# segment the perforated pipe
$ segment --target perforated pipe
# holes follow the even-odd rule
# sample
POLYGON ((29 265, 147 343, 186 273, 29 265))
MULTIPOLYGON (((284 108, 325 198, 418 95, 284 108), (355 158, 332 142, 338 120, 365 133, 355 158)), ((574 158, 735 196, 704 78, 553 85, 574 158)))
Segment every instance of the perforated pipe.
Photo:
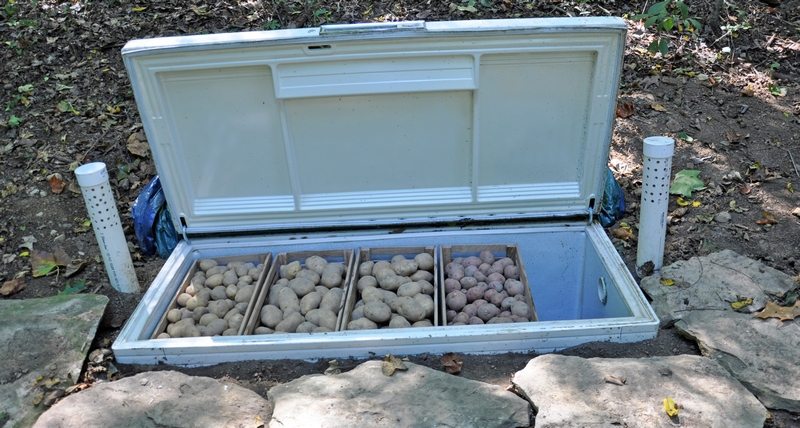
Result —
POLYGON ((94 231, 111 285, 116 290, 126 293, 138 293, 140 289, 127 244, 122 228, 120 219, 109 181, 106 165, 100 161, 79 166, 75 172, 94 231))
POLYGON ((674 152, 674 140, 668 137, 658 136, 644 138, 644 157, 642 191, 640 208, 639 229, 636 266, 639 274, 647 274, 650 269, 643 269, 648 262, 652 262, 654 271, 660 270, 662 266, 666 233, 668 202, 671 173, 671 163, 674 152))

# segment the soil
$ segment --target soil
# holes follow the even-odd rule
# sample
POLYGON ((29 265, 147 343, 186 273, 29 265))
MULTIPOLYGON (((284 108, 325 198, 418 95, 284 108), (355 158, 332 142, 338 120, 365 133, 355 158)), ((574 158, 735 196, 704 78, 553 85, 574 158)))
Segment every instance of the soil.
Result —
MULTIPOLYGON (((145 137, 119 50, 125 42, 135 38, 314 26, 329 23, 425 19, 429 21, 488 18, 611 15, 632 18, 652 4, 644 1, 580 0, 525 2, 506 0, 435 2, 420 0, 336 1, 314 0, 182 2, 172 0, 155 2, 79 1, 2 2, 0 13, 0 72, 3 89, 0 98, 0 282, 21 278, 24 288, 4 298, 20 299, 53 295, 75 287, 107 295, 111 302, 94 347, 107 349, 138 302, 139 296, 116 293, 109 285, 72 170, 83 162, 102 160, 108 165, 140 284, 148 286, 164 261, 141 253, 136 246, 128 213, 140 189, 157 173, 151 156, 140 147, 145 137), (83 269, 74 274, 63 266, 43 277, 33 277, 32 258, 63 254, 83 269)), ((626 193, 627 217, 607 231, 629 268, 634 271, 639 202, 641 189, 642 138, 652 135, 670 135, 678 140, 672 170, 699 169, 706 188, 685 199, 670 197, 670 216, 664 264, 728 248, 794 276, 800 272, 800 103, 800 0, 762 2, 727 0, 717 18, 724 29, 707 27, 695 32, 674 30, 663 34, 670 42, 667 54, 652 54, 647 48, 657 35, 638 21, 630 18, 626 52, 609 165, 626 193)), ((327 362, 278 361, 229 364, 183 372, 230 378, 263 394, 274 384, 326 369, 327 362)), ((593 343, 562 352, 587 357, 641 357, 651 355, 698 354, 697 347, 665 327, 654 340, 633 344, 593 343)), ((521 369, 533 355, 464 356, 464 376, 507 386, 512 372, 521 369)), ((690 15, 705 23, 714 21, 711 2, 690 2, 690 15)), ((776 411, 774 426, 798 424, 797 416, 776 411)), ((441 369, 438 356, 411 357, 412 361, 441 369)), ((124 366, 118 376, 161 368, 124 366)), ((358 362, 341 362, 345 371, 358 362)))

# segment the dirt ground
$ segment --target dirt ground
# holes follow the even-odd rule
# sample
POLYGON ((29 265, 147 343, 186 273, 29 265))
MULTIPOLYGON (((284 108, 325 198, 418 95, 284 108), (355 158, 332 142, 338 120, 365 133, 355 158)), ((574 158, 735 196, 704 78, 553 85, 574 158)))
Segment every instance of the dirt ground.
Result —
MULTIPOLYGON (((83 162, 102 160, 108 164, 141 285, 148 286, 164 262, 138 253, 128 213, 137 194, 157 171, 143 144, 142 126, 119 51, 126 41, 135 38, 314 26, 331 23, 425 19, 429 21, 509 17, 612 15, 630 18, 646 9, 652 2, 557 0, 531 2, 496 0, 437 2, 423 0, 335 1, 331 0, 233 1, 48 1, 28 2, 0 1, 0 187, 0 283, 19 279, 9 299, 40 297, 77 289, 105 294, 112 300, 94 347, 107 349, 136 305, 139 297, 116 293, 109 285, 72 170, 83 162), (47 276, 34 277, 33 257, 49 257, 72 266, 52 269, 47 276)), ((684 201, 672 196, 664 264, 728 248, 792 275, 800 273, 800 44, 800 0, 762 1, 725 1, 718 17, 722 29, 707 27, 694 33, 673 31, 664 34, 670 42, 668 54, 652 54, 647 48, 656 35, 637 20, 630 20, 610 166, 626 192, 627 218, 607 231, 630 269, 634 266, 641 180, 642 137, 668 134, 678 140, 672 174, 684 169, 699 169, 706 187, 684 201)), ((325 370, 327 363, 282 362, 229 364, 186 372, 230 378, 263 394, 276 383, 325 370)), ((698 353, 697 347, 666 327, 655 340, 630 345, 590 344, 563 352, 570 355, 618 357, 698 353)), ((503 385, 530 359, 531 355, 465 356, 463 376, 503 385)), ((689 2, 690 14, 704 24, 715 20, 711 1, 689 2)), ((798 416, 776 412, 775 426, 799 425, 798 416)), ((422 357, 411 360, 441 369, 437 356, 422 357)), ((153 367, 119 367, 121 376, 153 367)), ((344 370, 358 362, 342 362, 344 370)))

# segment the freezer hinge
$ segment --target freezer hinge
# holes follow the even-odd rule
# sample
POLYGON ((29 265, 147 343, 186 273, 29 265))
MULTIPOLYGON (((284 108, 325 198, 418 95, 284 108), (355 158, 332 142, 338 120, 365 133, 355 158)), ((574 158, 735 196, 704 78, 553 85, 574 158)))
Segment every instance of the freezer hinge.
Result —
POLYGON ((188 235, 187 228, 188 228, 186 220, 184 216, 185 215, 180 215, 180 219, 181 227, 180 227, 183 240, 189 243, 190 241, 188 237, 188 235))
POLYGON ((591 224, 590 225, 594 222, 595 210, 595 197, 591 196, 589 200, 588 207, 588 224, 591 224))

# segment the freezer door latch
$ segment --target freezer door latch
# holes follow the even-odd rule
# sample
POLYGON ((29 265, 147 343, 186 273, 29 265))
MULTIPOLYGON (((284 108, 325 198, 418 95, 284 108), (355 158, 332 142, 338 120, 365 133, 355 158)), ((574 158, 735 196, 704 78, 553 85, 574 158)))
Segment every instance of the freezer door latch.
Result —
POLYGON ((592 224, 594 220, 595 208, 595 199, 593 195, 589 200, 588 209, 588 224, 592 224))

